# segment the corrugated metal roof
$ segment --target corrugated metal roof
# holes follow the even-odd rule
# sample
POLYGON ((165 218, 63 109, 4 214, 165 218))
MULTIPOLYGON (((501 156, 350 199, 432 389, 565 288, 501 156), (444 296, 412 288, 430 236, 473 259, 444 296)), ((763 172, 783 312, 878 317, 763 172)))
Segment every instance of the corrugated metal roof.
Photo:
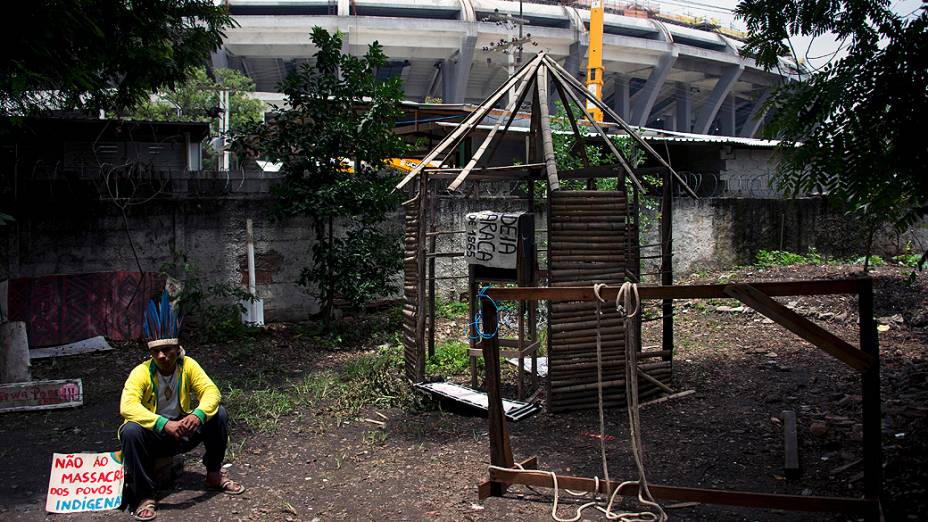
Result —
POLYGON ((737 144, 754 147, 771 148, 778 146, 781 142, 778 140, 771 140, 730 136, 698 134, 656 129, 644 128, 644 139, 651 141, 684 142, 699 143, 708 143, 737 144))

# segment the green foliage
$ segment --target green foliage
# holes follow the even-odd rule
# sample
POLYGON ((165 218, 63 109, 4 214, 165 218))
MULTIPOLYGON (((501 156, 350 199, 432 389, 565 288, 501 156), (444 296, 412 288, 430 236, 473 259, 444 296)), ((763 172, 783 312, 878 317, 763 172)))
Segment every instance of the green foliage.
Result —
MULTIPOLYGON (((572 132, 566 110, 562 103, 558 100, 555 112, 551 117, 552 135, 558 171, 578 169, 584 166, 581 153, 579 151, 580 144, 572 132), (569 134, 562 133, 571 130, 569 134)), ((628 136, 612 135, 610 139, 615 147, 627 158, 629 163, 633 168, 639 166, 644 160, 644 154, 628 136)), ((588 144, 583 147, 590 166, 614 165, 618 166, 618 161, 604 145, 588 144)), ((617 178, 597 179, 598 187, 602 190, 616 190, 617 178)), ((577 180, 564 180, 568 184, 567 189, 585 189, 585 182, 577 180)), ((582 119, 576 107, 570 106, 575 119, 582 119)), ((661 178, 656 178, 659 187, 661 178)), ((581 132, 586 129, 581 126, 581 132)))
MULTIPOLYGON (((469 354, 468 356, 469 343, 458 340, 447 340, 435 346, 435 354, 426 361, 426 373, 430 375, 440 375, 444 376, 459 375, 463 374, 469 371, 469 354)), ((483 358, 478 358, 478 366, 482 368, 483 362, 483 358)))
POLYGON ((290 107, 275 111, 272 123, 254 127, 237 138, 233 150, 282 163, 283 182, 275 187, 279 214, 283 216, 302 216, 311 218, 317 243, 312 252, 312 264, 302 273, 301 282, 321 301, 323 317, 332 318, 335 298, 341 297, 356 306, 393 290, 392 278, 401 261, 401 242, 389 237, 378 224, 396 207, 401 196, 391 192, 396 180, 385 174, 385 158, 402 156, 406 145, 391 131, 401 112, 400 105, 403 95, 398 77, 379 82, 373 72, 386 61, 381 46, 375 42, 362 57, 341 54, 342 35, 329 33, 316 26, 310 36, 317 50, 314 65, 305 65, 288 76, 281 86, 290 107), (353 161, 353 169, 345 168, 345 160, 353 161), (342 236, 336 224, 348 228, 342 236))
POLYGON ((872 255, 868 257, 859 257, 854 260, 854 264, 867 264, 872 267, 880 267, 886 265, 886 261, 880 256, 872 255))
MULTIPOLYGON (((146 99, 139 103, 126 117, 130 119, 150 121, 190 121, 210 123, 210 136, 215 137, 220 136, 219 119, 221 115, 219 99, 220 91, 229 90, 230 127, 232 134, 263 122, 265 105, 262 101, 251 97, 249 93, 255 90, 255 84, 250 78, 232 69, 218 68, 213 70, 213 78, 208 77, 205 67, 191 68, 186 81, 171 88, 156 93, 155 99, 146 99)), ((203 170, 214 170, 218 157, 216 150, 212 147, 205 147, 203 170)))
POLYGON ((6 24, 3 34, 4 59, 0 61, 0 112, 15 115, 51 109, 76 110, 116 109, 132 107, 152 91, 173 86, 182 81, 190 68, 204 63, 212 52, 221 46, 225 29, 236 25, 225 6, 210 0, 149 0, 142 2, 128 2, 121 0, 85 0, 80 2, 53 0, 42 2, 28 2, 17 5, 14 22, 6 24))
POLYGON ((181 253, 175 253, 174 260, 170 263, 162 265, 160 272, 177 280, 182 283, 182 289, 178 297, 178 306, 184 318, 183 334, 195 337, 204 342, 213 343, 242 340, 257 333, 260 329, 242 322, 241 318, 244 308, 240 302, 253 299, 241 286, 227 282, 222 282, 205 285, 200 276, 198 268, 181 253))
POLYGON ((438 318, 439 317, 447 319, 453 319, 466 317, 470 305, 466 302, 455 300, 450 301, 444 301, 437 303, 436 310, 438 318))
POLYGON ((375 297, 387 295, 395 291, 397 285, 388 276, 395 273, 402 268, 401 249, 401 238, 396 234, 385 233, 377 228, 354 228, 347 231, 345 237, 332 237, 328 244, 316 243, 313 248, 313 266, 304 268, 301 273, 299 284, 309 287, 316 282, 330 281, 329 291, 347 300, 354 306, 359 306, 375 297))
POLYGON ((814 248, 810 248, 806 255, 785 251, 772 251, 762 250, 758 251, 756 258, 756 265, 762 267, 790 266, 799 265, 831 265, 854 264, 867 265, 873 267, 886 266, 886 261, 879 256, 873 255, 866 257, 860 257, 852 259, 840 259, 822 255, 814 248))
POLYGON ((10 215, 0 212, 0 226, 4 226, 15 221, 15 219, 10 215))
POLYGON ((775 251, 759 250, 756 256, 756 265, 762 267, 788 266, 813 264, 818 265, 825 264, 825 259, 813 249, 810 249, 808 256, 787 251, 773 250, 775 251))
POLYGON ((393 338, 402 327, 402 307, 396 307, 386 315, 366 315, 331 321, 319 321, 307 323, 300 327, 300 337, 310 337, 314 346, 326 350, 335 351, 365 348, 378 344, 393 341, 393 338))
POLYGON ((919 264, 922 259, 922 255, 912 254, 901 254, 892 258, 892 261, 898 264, 911 268, 918 268, 921 266, 919 264))
MULTIPOLYGON (((552 139, 558 171, 579 169, 584 167, 581 153, 579 151, 579 143, 572 131, 566 109, 561 102, 557 100, 555 112, 551 116, 552 139)), ((631 137, 620 135, 611 135, 610 139, 616 148, 626 157, 633 168, 644 162, 644 151, 637 147, 631 137)), ((604 145, 587 144, 584 149, 590 166, 613 165, 618 165, 618 161, 604 145)), ((585 181, 577 180, 563 180, 561 184, 563 190, 580 190, 586 187, 585 181)), ((617 178, 597 179, 597 185, 600 190, 616 190, 617 178)), ((661 187, 661 177, 648 175, 646 182, 653 187, 661 187)), ((571 104, 571 108, 575 119, 582 119, 578 109, 571 104)), ((541 194, 545 194, 545 185, 537 187, 541 194)), ((586 128, 581 127, 581 132, 586 128)))
MULTIPOLYGON (((558 171, 579 169, 584 166, 582 156, 579 151, 579 143, 572 131, 566 109, 561 102, 557 100, 555 112, 551 117, 552 138, 558 171)), ((641 183, 649 192, 639 196, 640 220, 639 234, 642 241, 659 213, 660 205, 660 198, 651 195, 659 194, 663 181, 660 175, 650 174, 639 175, 641 183)), ((625 156, 632 168, 638 168, 645 160, 645 152, 637 146, 631 137, 623 135, 611 135, 610 139, 615 147, 625 156)), ((616 165, 616 169, 621 169, 616 158, 604 145, 587 144, 584 149, 590 166, 616 165)), ((597 189, 607 191, 615 191, 618 183, 617 177, 597 179, 597 189)), ((586 182, 582 180, 561 180, 561 190, 582 190, 586 188, 586 182)), ((546 194, 546 181, 537 181, 536 186, 537 193, 546 194)), ((634 188, 630 179, 626 179, 626 191, 630 193, 634 188)), ((581 118, 579 111, 575 106, 571 105, 575 120, 581 118)))
POLYGON ((290 393, 285 389, 267 387, 262 389, 254 389, 248 385, 244 386, 228 386, 223 392, 223 402, 230 411, 231 416, 237 422, 242 422, 254 430, 265 431, 275 429, 281 417, 294 413, 294 400, 290 393))
POLYGON ((801 82, 783 82, 767 102, 772 114, 764 133, 783 139, 778 177, 785 191, 798 196, 816 192, 827 193, 830 199, 864 215, 874 229, 879 223, 892 223, 903 230, 928 213, 928 176, 923 175, 928 153, 921 131, 928 109, 928 10, 924 4, 906 17, 892 12, 889 2, 874 0, 838 0, 830 3, 807 0, 742 0, 736 11, 746 22, 750 36, 741 52, 768 69, 780 67, 779 56, 790 55, 799 60, 788 39, 791 35, 818 36, 825 34, 842 44, 843 58, 833 57, 826 65, 811 71, 800 71, 801 82))
POLYGON ((334 418, 338 424, 346 418, 356 416, 365 406, 419 408, 423 404, 421 398, 413 392, 404 377, 402 347, 390 346, 352 358, 336 369, 317 371, 296 380, 271 383, 261 376, 261 368, 256 376, 242 379, 227 379, 223 395, 224 401, 233 419, 256 431, 275 431, 283 417, 294 415, 317 415, 334 418))
POLYGON ((208 77, 205 67, 196 67, 189 70, 186 81, 167 89, 157 92, 154 100, 146 99, 134 107, 125 117, 132 119, 154 121, 183 121, 210 122, 213 136, 219 135, 219 95, 222 90, 229 90, 230 125, 232 132, 238 132, 263 121, 265 105, 262 101, 251 97, 247 94, 255 90, 254 81, 236 70, 224 68, 213 69, 213 78, 208 77))

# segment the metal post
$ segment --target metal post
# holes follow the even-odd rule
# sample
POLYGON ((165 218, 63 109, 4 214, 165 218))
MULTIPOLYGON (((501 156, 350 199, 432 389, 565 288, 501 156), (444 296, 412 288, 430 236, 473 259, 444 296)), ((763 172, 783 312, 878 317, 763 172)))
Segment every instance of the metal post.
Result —
MULTIPOLYGON (((664 169, 663 176, 661 216, 660 226, 661 230, 660 236, 661 260, 661 285, 668 286, 673 284, 672 263, 672 219, 673 211, 672 207, 673 177, 668 169, 664 169)), ((662 303, 662 350, 667 354, 661 358, 665 361, 672 361, 673 339, 673 299, 664 299, 662 303)))
MULTIPOLYGON (((859 302, 860 346, 862 351, 873 356, 877 362, 862 375, 863 442, 864 479, 864 495, 866 499, 879 500, 882 489, 882 461, 881 428, 882 424, 881 413, 879 346, 877 332, 874 317, 872 280, 868 278, 862 281, 859 293, 859 302)), ((867 520, 880 520, 880 514, 878 509, 877 512, 868 514, 867 520)))

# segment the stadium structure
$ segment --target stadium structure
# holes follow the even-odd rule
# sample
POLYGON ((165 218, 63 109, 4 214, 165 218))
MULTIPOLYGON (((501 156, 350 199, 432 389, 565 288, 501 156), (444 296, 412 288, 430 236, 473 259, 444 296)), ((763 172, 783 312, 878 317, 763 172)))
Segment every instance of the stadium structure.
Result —
MULTIPOLYGON (((400 75, 409 101, 455 104, 478 103, 503 82, 518 54, 513 46, 499 45, 519 36, 515 21, 522 20, 523 54, 528 57, 543 49, 581 79, 585 75, 590 0, 576 2, 473 0, 228 0, 229 9, 240 26, 229 30, 223 48, 213 56, 212 66, 236 68, 256 81, 257 96, 272 104, 283 101, 276 86, 293 69, 311 61, 315 50, 308 36, 313 25, 344 33, 344 51, 361 56, 372 42, 379 41, 390 61, 377 72, 384 77, 400 75)), ((683 132, 748 137, 755 136, 763 120, 762 107, 773 85, 796 78, 799 65, 783 58, 778 71, 767 72, 739 54, 743 33, 720 27, 715 20, 666 13, 639 5, 605 1, 603 48, 604 74, 603 99, 631 124, 683 132)))

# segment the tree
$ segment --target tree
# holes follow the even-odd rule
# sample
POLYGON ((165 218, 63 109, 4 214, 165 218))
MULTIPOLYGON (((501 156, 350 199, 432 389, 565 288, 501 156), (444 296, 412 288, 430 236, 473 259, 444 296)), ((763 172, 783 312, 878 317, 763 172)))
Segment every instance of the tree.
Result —
MULTIPOLYGON (((221 113, 219 99, 220 91, 229 90, 230 135, 242 131, 263 121, 265 107, 265 103, 248 95, 255 90, 255 81, 233 69, 219 68, 213 70, 213 78, 209 78, 205 66, 190 69, 187 79, 173 88, 161 91, 141 102, 126 115, 127 118, 154 121, 197 121, 210 123, 211 136, 215 137, 221 134, 219 120, 221 113)), ((217 155, 212 147, 206 147, 204 151, 204 169, 209 170, 216 167, 217 155)))
POLYGON ((795 196, 818 192, 864 216, 870 227, 870 239, 881 224, 891 223, 903 231, 928 214, 928 178, 925 174, 928 148, 921 132, 928 110, 928 12, 924 5, 904 17, 890 11, 888 0, 742 0, 735 12, 746 21, 750 35, 742 52, 769 70, 778 66, 780 56, 797 56, 789 41, 789 36, 819 36, 832 32, 847 54, 841 59, 837 53, 824 65, 803 76, 799 82, 787 82, 776 89, 767 103, 772 113, 764 131, 768 136, 781 138, 782 159, 778 167, 778 179, 785 190, 795 196))
POLYGON ((396 180, 385 174, 385 158, 403 155, 406 146, 393 132, 394 122, 402 115, 399 104, 403 95, 398 77, 379 82, 375 76, 376 68, 384 64, 386 57, 376 41, 362 58, 341 54, 342 36, 314 27, 310 38, 318 49, 313 66, 306 64, 288 76, 280 86, 288 101, 288 108, 276 110, 270 123, 256 127, 236 139, 232 149, 282 163, 283 181, 275 187, 279 213, 285 216, 303 216, 311 218, 316 239, 312 252, 312 263, 302 271, 301 281, 320 299, 323 318, 332 318, 336 296, 356 305, 396 290, 392 282, 401 266, 401 242, 398 236, 384 232, 383 224, 386 214, 398 208, 399 195, 391 192, 396 180))
POLYGON ((213 78, 208 77, 206 67, 195 67, 189 72, 186 80, 172 88, 157 92, 154 98, 145 99, 131 110, 126 116, 131 119, 158 121, 187 121, 210 122, 212 135, 219 135, 219 91, 229 90, 230 128, 233 133, 242 131, 255 124, 262 122, 265 106, 262 101, 248 95, 255 90, 255 81, 233 69, 217 68, 213 70, 213 78))
POLYGON ((154 90, 172 87, 184 79, 189 70, 204 63, 211 52, 221 47, 224 29, 234 26, 234 22, 224 6, 209 0, 148 0, 141 2, 122 0, 44 0, 19 3, 3 33, 2 47, 3 59, 0 63, 0 113, 11 115, 27 114, 48 109, 91 111, 132 107, 154 90))

